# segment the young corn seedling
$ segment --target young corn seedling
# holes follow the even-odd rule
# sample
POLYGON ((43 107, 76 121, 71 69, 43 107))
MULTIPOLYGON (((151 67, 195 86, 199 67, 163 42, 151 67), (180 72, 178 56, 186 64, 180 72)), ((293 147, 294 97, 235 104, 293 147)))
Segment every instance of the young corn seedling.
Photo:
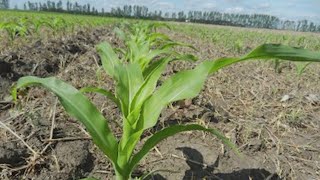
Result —
POLYGON ((0 29, 3 29, 7 34, 11 43, 18 37, 23 37, 27 36, 29 32, 28 32, 27 19, 23 18, 19 20, 5 22, 1 24, 0 25, 0 29))
POLYGON ((40 36, 41 32, 40 32, 43 27, 48 27, 52 26, 50 24, 50 19, 46 18, 42 18, 44 17, 40 18, 33 19, 32 24, 33 22, 33 30, 35 34, 36 32, 37 36, 40 36))
POLYGON ((31 76, 20 78, 12 95, 16 96, 16 89, 20 89, 27 86, 36 85, 42 86, 49 90, 59 97, 61 104, 69 114, 79 120, 86 128, 92 137, 93 141, 108 158, 112 163, 116 175, 116 179, 121 180, 128 180, 137 164, 161 141, 180 132, 198 130, 211 133, 216 136, 233 149, 237 151, 235 146, 224 136, 217 129, 207 128, 196 124, 176 125, 164 128, 149 137, 145 142, 141 148, 134 152, 137 144, 140 140, 143 133, 148 129, 156 125, 161 111, 171 103, 177 101, 196 97, 201 90, 207 77, 220 69, 235 63, 252 59, 265 59, 276 58, 284 60, 320 62, 320 53, 280 45, 266 44, 258 47, 248 54, 239 58, 223 58, 212 61, 205 61, 196 66, 194 69, 181 71, 173 75, 167 79, 157 88, 157 83, 162 73, 170 61, 184 59, 190 56, 180 56, 180 54, 172 50, 172 46, 178 44, 173 42, 165 35, 157 33, 152 30, 157 26, 155 24, 140 24, 129 29, 130 33, 125 33, 119 30, 118 34, 122 34, 122 37, 125 41, 127 48, 120 50, 122 54, 120 59, 112 47, 107 43, 103 43, 98 46, 98 51, 101 57, 102 65, 107 74, 114 79, 115 85, 115 93, 105 89, 89 87, 85 88, 80 91, 68 84, 54 77, 46 78, 40 78, 31 76), (122 112, 122 125, 123 133, 120 139, 116 138, 109 127, 106 119, 94 105, 88 99, 83 93, 86 92, 95 92, 103 94, 114 102, 122 112))
POLYGON ((64 34, 67 27, 67 21, 64 19, 60 17, 54 17, 56 18, 48 19, 48 22, 46 24, 52 31, 54 36, 60 32, 61 30, 64 34))

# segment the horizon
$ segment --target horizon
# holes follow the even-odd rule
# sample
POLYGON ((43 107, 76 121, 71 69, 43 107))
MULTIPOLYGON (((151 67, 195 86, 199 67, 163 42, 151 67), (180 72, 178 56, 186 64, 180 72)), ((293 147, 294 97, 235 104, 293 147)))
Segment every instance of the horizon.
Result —
MULTIPOLYGON (((137 5, 144 6, 148 7, 151 11, 160 10, 164 12, 175 12, 182 11, 186 12, 191 11, 215 11, 225 13, 248 14, 263 14, 275 16, 282 20, 292 20, 296 21, 305 19, 320 24, 320 11, 317 10, 320 8, 320 1, 314 0, 292 0, 284 2, 283 1, 267 0, 252 1, 252 0, 247 1, 239 0, 188 0, 184 1, 180 0, 174 0, 170 1, 166 0, 153 0, 149 1, 145 0, 120 0, 116 1, 104 0, 99 0, 95 1, 91 0, 70 0, 70 2, 78 2, 79 4, 83 4, 88 3, 95 7, 100 11, 103 7, 107 11, 111 11, 111 8, 122 7, 125 5, 137 5), (299 12, 299 15, 296 13, 299 12)), ((17 4, 19 9, 23 9, 23 4, 27 2, 28 0, 10 0, 10 8, 14 8, 17 4)), ((47 2, 47 0, 29 0, 31 2, 47 2)), ((62 0, 64 7, 67 2, 62 0)), ((57 2, 60 0, 51 0, 57 2)))

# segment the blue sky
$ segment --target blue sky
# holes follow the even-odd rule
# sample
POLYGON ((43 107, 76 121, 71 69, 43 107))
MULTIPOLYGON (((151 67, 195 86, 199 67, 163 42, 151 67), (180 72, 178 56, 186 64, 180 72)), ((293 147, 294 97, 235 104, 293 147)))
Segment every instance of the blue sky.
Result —
MULTIPOLYGON (((129 4, 133 5, 135 4, 148 6, 152 10, 159 10, 172 12, 173 11, 179 11, 183 10, 186 11, 193 10, 212 11, 216 11, 234 13, 258 13, 274 15, 279 17, 279 18, 296 20, 299 19, 308 19, 320 23, 320 0, 251 0, 184 0, 116 0, 70 0, 70 2, 89 3, 93 5, 98 8, 103 8, 109 10, 113 7, 124 6, 122 5, 129 4)), ((23 3, 28 0, 11 0, 11 8, 17 3, 21 9, 23 3)), ((29 0, 32 2, 46 2, 46 0, 29 0)), ((63 2, 68 2, 65 0, 63 0, 63 2)))

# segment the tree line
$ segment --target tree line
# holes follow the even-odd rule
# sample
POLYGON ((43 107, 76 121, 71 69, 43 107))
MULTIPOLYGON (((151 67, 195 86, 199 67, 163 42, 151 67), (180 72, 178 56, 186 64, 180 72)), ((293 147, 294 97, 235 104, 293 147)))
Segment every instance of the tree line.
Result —
POLYGON ((82 4, 75 2, 73 3, 69 1, 66 2, 65 6, 63 6, 63 4, 61 0, 57 1, 52 1, 48 0, 47 2, 34 2, 26 1, 28 2, 24 3, 23 8, 24 10, 39 11, 61 12, 75 13, 78 14, 90 14, 97 15, 99 14, 98 9, 97 9, 89 4, 90 3, 82 4))
POLYGON ((9 9, 9 3, 10 5, 9 1, 10 0, 0 0, 0 9, 9 9))
POLYGON ((188 22, 201 23, 221 25, 236 26, 242 27, 257 28, 277 29, 297 31, 310 32, 320 32, 320 24, 316 24, 307 20, 300 20, 296 21, 286 20, 281 20, 276 16, 261 14, 250 14, 224 13, 213 11, 208 12, 206 11, 192 11, 184 12, 184 11, 168 13, 170 12, 163 13, 162 11, 149 11, 147 7, 134 5, 135 6, 126 5, 122 7, 112 8, 109 15, 118 17, 135 18, 139 18, 155 20, 164 20, 173 21, 188 22))
MULTIPOLYGON (((75 1, 67 1, 64 6, 62 0, 54 1, 47 0, 46 2, 33 2, 27 1, 23 6, 23 10, 40 11, 61 12, 92 15, 106 16, 130 18, 134 18, 156 20, 174 21, 185 22, 201 23, 223 25, 256 28, 278 29, 298 31, 320 32, 320 24, 316 24, 307 20, 300 20, 296 21, 288 20, 281 20, 276 16, 261 14, 247 14, 227 13, 223 13, 215 11, 187 11, 173 12, 151 11, 146 6, 132 5, 125 5, 122 7, 113 8, 108 12, 103 9, 98 9, 88 3, 84 4, 81 4, 75 1)), ((9 0, 0 0, 0 8, 5 9, 9 9, 9 0)))

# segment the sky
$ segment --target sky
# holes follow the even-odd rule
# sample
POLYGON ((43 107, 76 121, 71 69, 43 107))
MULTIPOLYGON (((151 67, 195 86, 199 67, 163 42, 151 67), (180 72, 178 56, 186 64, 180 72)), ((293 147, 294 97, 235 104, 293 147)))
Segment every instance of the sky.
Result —
MULTIPOLYGON (((105 10, 109 10, 113 7, 121 7, 124 5, 142 5, 146 6, 151 10, 161 10, 165 12, 197 10, 206 11, 215 11, 231 13, 240 13, 249 14, 256 13, 274 15, 282 19, 288 19, 292 20, 307 19, 315 22, 320 23, 320 0, 170 0, 172 1, 166 0, 70 0, 70 2, 79 2, 80 4, 89 3, 93 5, 99 9, 104 8, 105 10)), ((18 3, 19 9, 23 7, 23 3, 28 0, 12 0, 10 2, 12 7, 18 3)), ((48 0, 29 0, 31 2, 45 2, 48 0)), ((64 3, 68 0, 62 0, 64 3)))

